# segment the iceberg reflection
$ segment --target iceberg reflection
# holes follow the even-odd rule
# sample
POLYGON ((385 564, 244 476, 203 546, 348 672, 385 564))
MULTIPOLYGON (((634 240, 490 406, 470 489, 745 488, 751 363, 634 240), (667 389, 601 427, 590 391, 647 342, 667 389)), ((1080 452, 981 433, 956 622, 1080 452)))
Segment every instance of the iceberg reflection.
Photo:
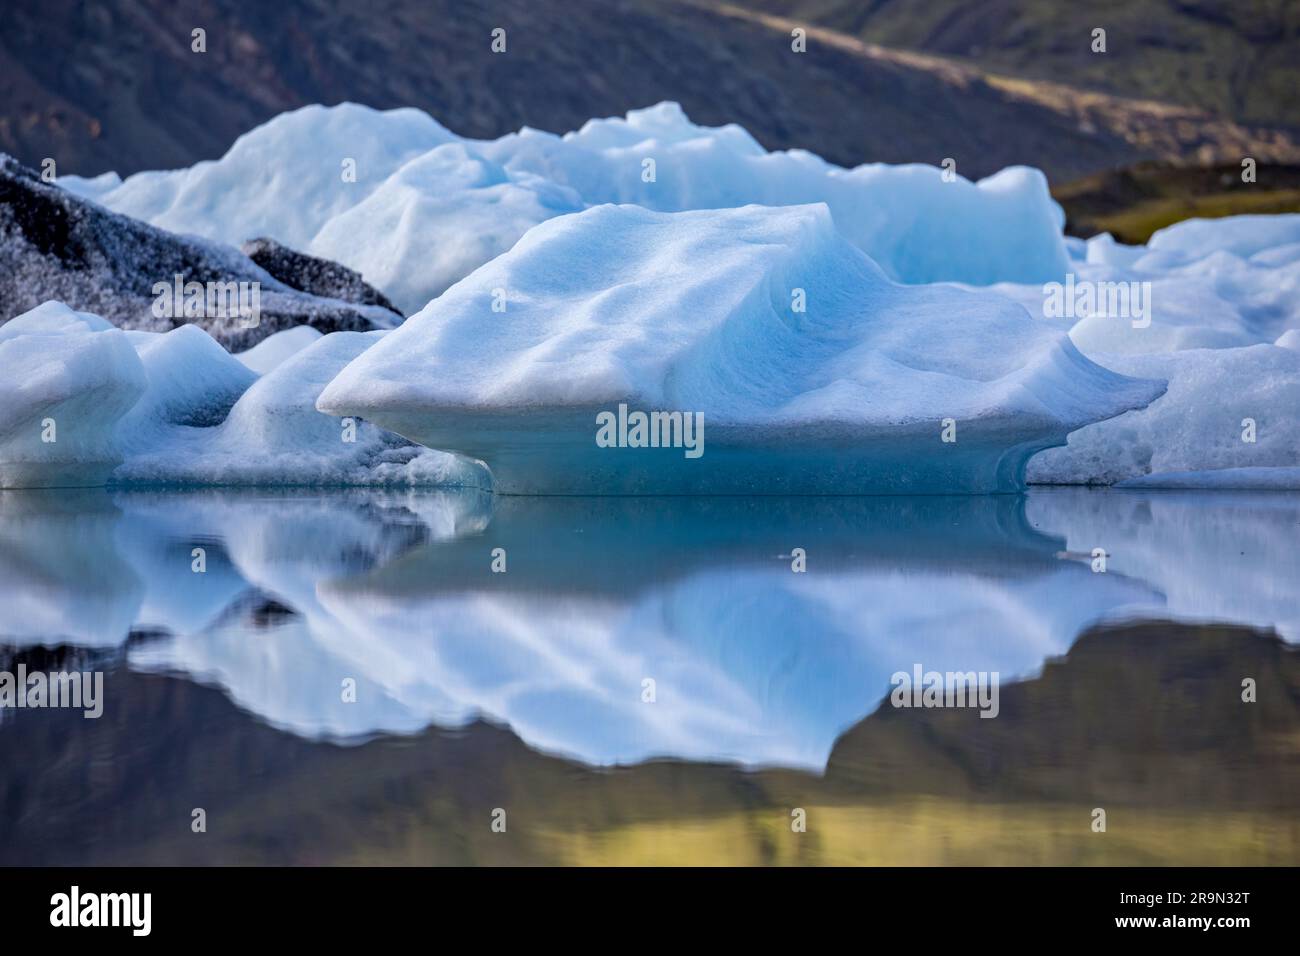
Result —
POLYGON ((496 498, 478 491, 297 493, 87 493, 56 499, 29 492, 0 494, 0 584, 8 595, 39 595, 39 615, 23 600, 0 604, 0 643, 121 647, 131 669, 183 675, 217 687, 268 724, 304 737, 348 743, 485 719, 508 726, 531 747, 603 766, 667 757, 822 770, 838 736, 878 706, 898 669, 999 671, 1003 681, 1030 676, 1093 622, 1158 615, 1272 626, 1293 640, 1300 622, 1289 588, 1300 575, 1300 500, 1293 496, 1071 491, 988 497, 738 498, 496 498), (1110 554, 1107 573, 1094 573, 1086 557, 1097 546, 1110 554), (793 549, 806 552, 807 572, 792 571, 793 549), (196 546, 207 555, 203 574, 191 567, 196 546), (494 550, 506 571, 493 571, 494 550))

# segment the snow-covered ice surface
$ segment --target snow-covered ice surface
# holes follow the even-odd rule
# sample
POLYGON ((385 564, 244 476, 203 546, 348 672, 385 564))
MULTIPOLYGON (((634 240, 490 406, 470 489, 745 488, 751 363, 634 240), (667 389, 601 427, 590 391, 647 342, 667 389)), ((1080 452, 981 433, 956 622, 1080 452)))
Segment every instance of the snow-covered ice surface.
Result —
POLYGON ((359 742, 381 733, 417 733, 431 724, 454 728, 480 718, 507 725, 531 747, 604 766, 665 757, 822 769, 837 736, 881 704, 893 673, 919 662, 933 670, 998 670, 1002 685, 1034 675, 1092 624, 1152 616, 1272 627, 1289 642, 1300 636, 1292 584, 1300 572, 1300 505, 1293 496, 1039 489, 1026 495, 766 499, 497 497, 467 490, 436 492, 344 492, 320 496, 263 492, 0 494, 0 588, 16 600, 0 603, 0 633, 9 643, 120 647, 133 629, 154 635, 127 647, 129 666, 210 683, 274 727, 313 739, 359 742), (791 574, 788 541, 807 547, 810 573, 791 574), (486 555, 496 546, 509 553, 508 574, 487 572, 486 555), (1108 574, 1092 573, 1088 555, 1099 545, 1111 554, 1108 574), (207 549, 207 573, 194 575, 189 551, 197 541, 207 549), (338 688, 343 676, 356 679, 356 702, 343 702, 338 688), (656 679, 656 705, 642 702, 644 678, 656 679), (270 598, 285 610, 270 619, 258 612, 270 598))
POLYGON ((658 214, 635 206, 601 206, 538 226, 510 251, 459 283, 345 369, 323 392, 317 407, 332 415, 358 415, 431 447, 453 450, 490 464, 495 489, 512 493, 857 493, 875 491, 995 491, 1019 488, 1025 461, 1036 449, 1060 443, 1071 429, 1145 404, 1160 394, 1164 383, 1120 377, 1084 359, 1066 338, 1001 297, 946 288, 896 285, 837 232, 825 205, 658 214), (622 404, 633 410, 677 412, 704 425, 699 456, 682 447, 600 447, 597 418, 622 404), (955 421, 957 442, 942 441, 945 419, 955 421))
MULTIPOLYGON (((526 128, 492 141, 465 140, 415 109, 379 111, 349 103, 287 112, 241 137, 222 159, 175 171, 59 180, 69 190, 152 223, 231 243, 263 235, 354 268, 416 319, 325 388, 323 407, 336 415, 363 414, 420 442, 486 456, 506 490, 720 490, 694 481, 766 427, 764 459, 721 462, 724 469, 753 476, 739 491, 790 491, 789 474, 818 475, 815 490, 989 490, 1016 487, 1026 455, 1029 482, 1298 488, 1297 366, 1300 337, 1300 215, 1248 216, 1177 223, 1140 246, 1062 237, 1063 218, 1038 171, 1012 168, 974 184, 925 165, 836 167, 805 151, 767 152, 740 126, 698 127, 673 103, 663 103, 556 135, 526 128), (694 473, 657 451, 593 457, 594 414, 623 400, 634 410, 705 411, 706 457, 694 473), (1143 322, 1105 312, 1047 318, 1045 285, 1067 279, 1079 285, 1122 284, 1137 290, 1147 311, 1143 322), (753 204, 784 208, 796 219, 823 202, 827 222, 780 238, 789 255, 722 233, 761 214, 717 212, 753 204), (1024 306, 1034 327, 1068 333, 1078 353, 1025 329, 989 299, 961 298, 949 284, 981 289, 1024 306), (652 227, 653 214, 693 211, 729 225, 691 240, 683 227, 652 227), (958 442, 935 453, 919 431, 956 418, 958 442), (550 471, 528 474, 540 436, 568 436, 551 450, 550 471), (1163 397, 1147 402, 1113 374, 1170 384, 1163 397), (810 292, 808 313, 790 311, 795 286, 810 292), (871 486, 860 481, 867 459, 877 475, 904 476, 871 486), (857 247, 875 266, 852 264, 841 245, 857 247), (655 479, 637 456, 665 466, 655 479)), ((292 329, 241 360, 262 374, 308 343, 292 329)))
MULTIPOLYGON (((381 333, 341 332, 323 336, 252 383, 215 427, 194 427, 169 421, 161 434, 154 434, 111 475, 114 484, 362 484, 457 483, 470 478, 474 468, 450 455, 416 446, 365 422, 345 421, 318 413, 314 406, 319 391, 347 363, 373 345, 381 333)), ((172 381, 151 377, 150 381, 170 397, 177 393, 172 381)), ((228 366, 247 373, 246 366, 226 354, 228 366)))
POLYGON ((246 366, 258 374, 264 374, 270 371, 320 338, 322 333, 309 326, 300 326, 270 335, 249 350, 235 353, 235 357, 246 366))
MULTIPOLYGON (((1106 367, 1126 375, 1168 380, 1168 392, 1148 407, 1082 428, 1069 436, 1068 445, 1043 451, 1028 464, 1028 481, 1051 484, 1127 484, 1150 487, 1300 488, 1300 273, 1300 214, 1186 221, 1157 232, 1147 246, 1123 247, 1104 234, 1086 242, 1083 257, 1072 263, 1077 282, 1151 283, 1145 295, 1151 311, 1143 322, 1103 313, 1067 320, 1071 338, 1084 354, 1106 367)), ((1006 284, 995 288, 1042 315, 1044 289, 1006 284)))
POLYGON ((486 484, 487 476, 479 466, 411 443, 365 422, 329 417, 314 409, 318 393, 336 373, 385 334, 341 332, 324 336, 304 326, 265 340, 254 363, 267 369, 263 375, 225 350, 201 328, 187 324, 165 333, 118 330, 101 318, 50 301, 0 327, 0 358, 6 373, 0 380, 0 487, 50 487, 143 484, 252 484, 259 485, 486 484))
POLYGON ((99 485, 122 459, 114 428, 146 389, 145 369, 125 333, 96 316, 76 312, 59 303, 48 302, 0 327, 0 487, 21 487, 37 485, 99 485))
POLYGON ((234 244, 263 235, 354 268, 409 314, 476 267, 509 248, 531 225, 586 205, 632 203, 663 211, 826 202, 845 236, 874 258, 887 274, 900 281, 1037 282, 1060 278, 1066 270, 1061 214, 1038 170, 1012 167, 975 184, 931 166, 870 164, 847 171, 805 151, 767 152, 740 126, 704 127, 691 123, 676 103, 664 103, 617 118, 593 120, 563 137, 527 128, 494 141, 464 140, 414 109, 378 111, 346 102, 334 107, 310 106, 282 115, 240 137, 224 157, 183 170, 137 173, 114 187, 111 179, 60 178, 66 188, 153 224, 234 244), (343 163, 354 159, 355 182, 344 177, 343 163))

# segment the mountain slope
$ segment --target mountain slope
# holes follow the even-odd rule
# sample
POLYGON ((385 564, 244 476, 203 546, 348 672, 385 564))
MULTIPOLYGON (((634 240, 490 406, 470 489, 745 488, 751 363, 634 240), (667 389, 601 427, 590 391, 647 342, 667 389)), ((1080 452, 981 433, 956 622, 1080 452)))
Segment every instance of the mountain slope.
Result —
POLYGON ((957 160, 959 173, 976 178, 1015 162, 1039 166, 1056 182, 1145 159, 1181 160, 1251 154, 1281 162, 1300 156, 1292 135, 1209 120, 1190 110, 1116 100, 1070 89, 1004 80, 937 59, 897 54, 820 32, 802 55, 791 52, 789 25, 672 0, 499 0, 479 6, 448 0, 375 0, 362 6, 318 0, 250 4, 229 0, 49 1, 9 10, 0 40, 0 147, 33 167, 53 157, 61 174, 177 167, 222 154, 237 136, 279 112, 313 102, 354 101, 381 108, 410 104, 425 110, 459 134, 495 137, 525 124, 554 131, 575 129, 592 116, 614 115, 666 99, 678 100, 697 123, 741 123, 768 148, 806 147, 837 163, 957 160), (507 30, 507 53, 491 52, 491 30, 507 30), (191 30, 206 29, 207 52, 191 52, 191 30))
POLYGON ((1195 107, 1245 123, 1300 126, 1300 103, 1294 94, 1300 83, 1300 6, 1286 0, 1097 0, 1086 3, 1064 3, 1054 0, 927 0, 923 3, 892 0, 734 0, 747 9, 789 17, 885 45, 963 59, 988 70, 1026 77, 1059 81, 1121 95, 1154 99, 1195 107), (1093 28, 1106 28, 1106 54, 1091 51, 1093 28))

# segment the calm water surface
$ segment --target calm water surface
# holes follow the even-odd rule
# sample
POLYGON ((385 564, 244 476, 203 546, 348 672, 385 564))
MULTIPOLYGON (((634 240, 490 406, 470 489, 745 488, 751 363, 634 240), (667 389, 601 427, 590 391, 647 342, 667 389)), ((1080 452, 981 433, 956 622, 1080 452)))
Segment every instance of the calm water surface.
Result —
POLYGON ((1040 489, 1024 496, 828 498, 500 498, 476 492, 0 492, 0 671, 103 670, 104 714, 92 721, 71 710, 0 710, 0 863, 1286 863, 1300 863, 1300 595, 1300 495, 1173 493, 1040 489), (922 669, 999 674, 998 718, 969 709, 894 709, 888 702, 892 673, 922 669), (1092 832, 1093 809, 1107 810, 1107 832, 1092 832), (1255 681, 1257 701, 1241 701, 1243 679, 1255 681), (207 832, 192 832, 194 809, 205 810, 207 832))

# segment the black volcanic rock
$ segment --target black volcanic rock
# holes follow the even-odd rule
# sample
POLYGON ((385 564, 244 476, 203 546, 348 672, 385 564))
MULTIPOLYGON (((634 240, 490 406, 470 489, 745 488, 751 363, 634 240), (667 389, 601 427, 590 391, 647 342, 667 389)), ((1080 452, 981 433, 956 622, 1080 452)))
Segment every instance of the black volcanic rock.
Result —
POLYGON ((234 248, 198 238, 177 235, 113 212, 47 182, 9 156, 0 153, 0 324, 53 298, 75 309, 98 314, 121 328, 163 332, 189 321, 200 326, 230 351, 245 350, 275 332, 307 323, 325 333, 342 330, 361 331, 390 327, 401 320, 390 308, 309 294, 286 285, 234 248), (212 314, 188 318, 155 315, 155 283, 173 284, 178 274, 185 283, 256 283, 260 298, 258 322, 250 327, 241 317, 212 314))
POLYGON ((283 283, 302 292, 358 304, 379 306, 400 316, 400 311, 379 291, 365 282, 360 274, 338 263, 298 252, 270 238, 263 237, 247 241, 241 247, 241 251, 255 263, 283 283))

